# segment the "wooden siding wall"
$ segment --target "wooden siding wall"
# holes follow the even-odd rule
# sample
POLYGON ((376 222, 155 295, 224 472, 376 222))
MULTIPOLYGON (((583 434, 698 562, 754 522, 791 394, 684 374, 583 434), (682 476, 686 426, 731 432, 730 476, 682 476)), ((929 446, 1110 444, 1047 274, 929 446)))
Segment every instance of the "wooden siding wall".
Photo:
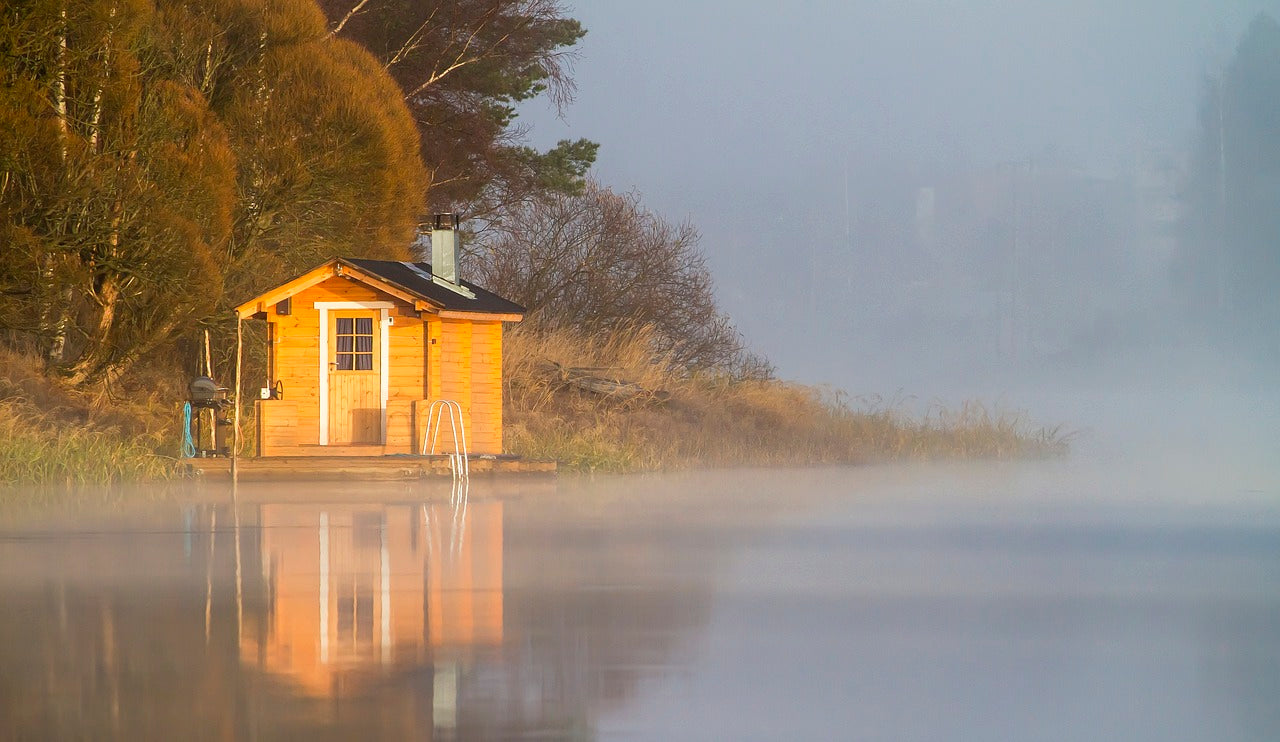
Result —
MULTIPOLYGON (((462 406, 467 449, 471 453, 502 454, 501 323, 454 319, 431 318, 428 323, 428 400, 455 400, 462 406)), ((452 442, 447 425, 440 435, 438 451, 452 452, 452 442)), ((418 423, 424 435, 427 421, 425 407, 418 423)))
POLYGON ((285 445, 294 445, 297 435, 298 403, 287 399, 279 400, 260 400, 255 401, 256 438, 259 456, 269 456, 281 453, 280 446, 285 445))
POLYGON ((278 446, 313 445, 318 444, 319 428, 319 391, 318 387, 319 341, 319 312, 299 296, 292 301, 292 313, 286 316, 278 315, 275 306, 268 311, 268 320, 274 323, 273 344, 270 349, 271 363, 276 373, 275 381, 282 382, 284 406, 270 400, 261 404, 264 416, 269 415, 270 424, 262 427, 264 437, 260 442, 260 454, 274 455, 278 446), (293 414, 292 424, 287 418, 284 407, 293 414))
MULTIPOLYGON (((388 331, 387 437, 384 453, 416 453, 421 450, 429 401, 440 399, 456 400, 462 406, 469 453, 502 453, 501 322, 444 319, 426 314, 419 320, 409 306, 396 300, 396 308, 389 311, 394 322, 388 331)), ((283 382, 285 406, 267 400, 260 407, 273 406, 262 415, 270 423, 261 427, 261 455, 298 453, 287 449, 319 444, 319 335, 322 330, 315 302, 341 301, 362 302, 390 301, 391 297, 350 279, 334 277, 294 295, 291 315, 280 316, 272 306, 267 319, 275 324, 271 353, 277 381, 283 382)), ((441 434, 441 450, 451 450, 448 429, 441 434)))
MULTIPOLYGON (((433 318, 430 324, 439 331, 439 341, 433 348, 439 364, 431 368, 440 370, 432 376, 439 381, 432 399, 456 400, 462 409, 467 451, 471 453, 493 453, 477 449, 474 443, 474 431, 471 413, 471 321, 433 318)), ((452 451, 452 440, 447 425, 440 435, 440 451, 452 451)))
MULTIPOLYGON (((291 315, 279 316, 273 307, 269 313, 269 320, 276 323, 272 353, 276 377, 283 384, 285 400, 296 405, 295 425, 291 435, 263 441, 262 455, 272 455, 275 446, 317 445, 319 440, 319 360, 320 313, 314 302, 369 302, 388 301, 390 297, 362 284, 340 277, 334 277, 301 292, 293 297, 291 315)), ((422 322, 411 315, 411 308, 405 305, 389 311, 395 321, 389 329, 388 410, 387 445, 391 452, 410 452, 412 437, 411 401, 421 398, 424 391, 422 322)), ((283 420, 273 423, 272 430, 282 432, 283 420)))
POLYGON ((413 403, 426 397, 426 359, 424 329, 424 322, 413 315, 410 308, 391 310, 393 323, 389 330, 387 421, 387 434, 386 447, 388 453, 418 453, 415 446, 413 403))
POLYGON ((502 361, 502 324, 498 322, 475 322, 472 327, 471 340, 472 361, 471 366, 471 409, 473 444, 476 451, 502 453, 502 383, 501 379, 502 361))

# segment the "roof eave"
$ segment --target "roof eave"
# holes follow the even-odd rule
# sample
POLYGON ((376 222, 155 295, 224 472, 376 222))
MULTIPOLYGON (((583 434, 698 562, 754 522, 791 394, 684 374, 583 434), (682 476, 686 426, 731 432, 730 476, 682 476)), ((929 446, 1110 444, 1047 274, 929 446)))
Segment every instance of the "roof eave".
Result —
POLYGON ((435 313, 443 319, 464 319, 484 321, 519 322, 523 320, 523 313, 455 310, 448 310, 442 309, 435 313))
POLYGON ((237 317, 242 320, 264 311, 270 306, 290 297, 335 275, 337 266, 341 261, 336 257, 280 285, 236 307, 237 317))
POLYGON ((416 311, 433 311, 444 307, 441 303, 383 277, 366 270, 344 258, 333 258, 290 281, 284 283, 236 307, 237 316, 242 320, 266 311, 268 307, 293 296, 331 277, 338 276, 347 276, 413 305, 416 311))

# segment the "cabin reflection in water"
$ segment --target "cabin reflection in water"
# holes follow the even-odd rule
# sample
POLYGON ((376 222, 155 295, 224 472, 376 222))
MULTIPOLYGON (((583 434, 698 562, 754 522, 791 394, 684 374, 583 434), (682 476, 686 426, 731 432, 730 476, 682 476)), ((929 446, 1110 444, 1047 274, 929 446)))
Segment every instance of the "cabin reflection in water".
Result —
POLYGON ((646 520, 548 517, 545 503, 519 499, 390 504, 194 504, 157 508, 99 525, 83 520, 0 538, 0 740, 17 739, 427 739, 588 738, 598 720, 633 699, 648 682, 670 676, 708 620, 717 561, 699 546, 690 550, 653 537, 646 520))
MULTIPOLYGON (((446 663, 463 655, 469 648, 499 646, 503 639, 503 514, 501 502, 465 503, 461 505, 347 506, 262 505, 260 511, 260 557, 267 603, 258 621, 246 620, 240 642, 241 662, 296 684, 298 692, 315 697, 340 697, 348 687, 389 669, 446 663)), ((448 673, 439 673, 438 684, 451 685, 448 673)))

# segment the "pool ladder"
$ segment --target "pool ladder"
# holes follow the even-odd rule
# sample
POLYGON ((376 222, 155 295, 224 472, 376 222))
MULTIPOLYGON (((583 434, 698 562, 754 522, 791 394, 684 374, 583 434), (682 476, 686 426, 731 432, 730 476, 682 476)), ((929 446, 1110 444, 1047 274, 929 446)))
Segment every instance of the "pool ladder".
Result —
POLYGON ((427 442, 430 441, 430 454, 435 455, 440 431, 447 413, 453 439, 453 450, 449 455, 453 479, 469 479, 469 459, 466 448, 465 431, 461 406, 457 401, 451 400, 439 399, 432 402, 429 408, 426 435, 423 442, 422 455, 428 455, 427 442))

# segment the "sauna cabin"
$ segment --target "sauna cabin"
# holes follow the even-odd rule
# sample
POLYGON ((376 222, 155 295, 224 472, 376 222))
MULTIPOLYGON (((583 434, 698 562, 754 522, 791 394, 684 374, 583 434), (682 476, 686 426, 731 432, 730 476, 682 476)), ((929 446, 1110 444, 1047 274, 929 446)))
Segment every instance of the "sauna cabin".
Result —
MULTIPOLYGON (((267 322, 268 376, 256 403, 257 454, 264 457, 309 455, 330 456, 417 454, 432 448, 425 435, 434 401, 455 401, 461 412, 462 433, 468 454, 499 454, 503 452, 502 367, 502 325, 522 319, 524 308, 457 277, 456 217, 436 216, 431 263, 335 258, 237 307, 240 319, 267 322)), ((453 452, 453 432, 446 413, 436 452, 453 452)), ((259 386, 246 379, 248 390, 259 386)))

